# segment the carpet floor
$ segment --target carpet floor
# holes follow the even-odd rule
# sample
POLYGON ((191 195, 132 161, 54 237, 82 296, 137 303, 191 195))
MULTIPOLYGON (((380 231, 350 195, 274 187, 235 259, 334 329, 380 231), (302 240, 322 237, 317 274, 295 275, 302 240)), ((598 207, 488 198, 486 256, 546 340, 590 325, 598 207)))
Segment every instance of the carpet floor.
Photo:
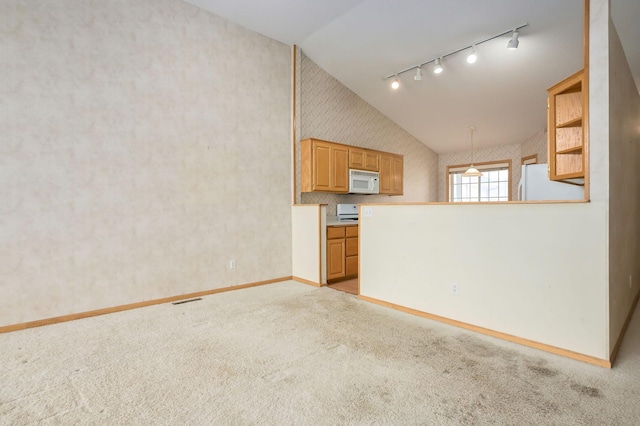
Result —
POLYGON ((347 293, 286 282, 207 296, 191 303, 160 305, 0 335, 0 425, 44 424, 227 425, 273 424, 440 425, 514 424, 521 425, 638 425, 640 421, 640 318, 635 314, 613 369, 609 370, 532 349, 364 302, 347 293))

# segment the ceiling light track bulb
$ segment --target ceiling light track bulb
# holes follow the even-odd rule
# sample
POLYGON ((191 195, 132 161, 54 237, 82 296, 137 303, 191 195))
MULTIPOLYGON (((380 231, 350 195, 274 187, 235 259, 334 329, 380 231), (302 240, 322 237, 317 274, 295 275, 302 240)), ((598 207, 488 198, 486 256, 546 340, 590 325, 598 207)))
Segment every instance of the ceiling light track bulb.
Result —
POLYGON ((399 87, 400 86, 399 81, 397 75, 396 75, 392 83, 391 84, 392 89, 397 90, 399 87))
POLYGON ((416 73, 414 77, 414 80, 418 81, 422 80, 423 75, 422 72, 422 67, 420 66, 418 66, 416 70, 416 73))
POLYGON ((441 58, 439 58, 435 60, 435 62, 433 71, 435 74, 439 74, 442 73, 443 69, 441 61, 441 58))
POLYGON ((476 62, 477 58, 476 46, 475 44, 471 46, 471 52, 467 57, 467 62, 470 64, 472 64, 476 62))
POLYGON ((518 38, 519 36, 519 32, 515 28, 512 33, 512 37, 508 43, 508 44, 507 48, 510 50, 514 50, 518 48, 519 42, 518 38))

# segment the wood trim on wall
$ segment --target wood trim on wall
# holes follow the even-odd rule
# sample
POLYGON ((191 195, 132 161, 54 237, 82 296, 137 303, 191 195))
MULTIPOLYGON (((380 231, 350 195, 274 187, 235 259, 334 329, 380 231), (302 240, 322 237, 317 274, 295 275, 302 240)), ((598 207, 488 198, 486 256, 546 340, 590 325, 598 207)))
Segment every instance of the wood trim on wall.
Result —
POLYGON ((526 164, 537 164, 538 162, 538 155, 536 154, 532 154, 532 155, 521 157, 521 165, 524 165, 526 161, 534 159, 536 161, 529 163, 526 164))
POLYGON ((318 263, 318 281, 319 285, 323 285, 322 274, 322 258, 323 254, 322 245, 323 233, 322 218, 322 205, 318 205, 318 263))
POLYGON ((607 368, 611 368, 611 361, 597 358, 538 342, 470 324, 428 313, 366 296, 360 295, 357 297, 364 301, 391 308, 396 310, 436 321, 461 328, 487 335, 511 342, 530 347, 584 362, 607 368))
POLYGON ((209 290, 168 297, 123 305, 55 317, 45 319, 10 325, 0 327, 0 334, 15 331, 76 320, 139 308, 182 300, 195 298, 230 291, 280 282, 291 280, 291 276, 273 279, 209 290))
POLYGON ((583 43, 584 47, 583 58, 584 63, 582 89, 585 94, 584 98, 583 113, 583 153, 584 175, 584 197, 586 201, 590 200, 590 183, 589 132, 589 64, 590 10, 590 0, 584 0, 584 9, 583 14, 584 18, 583 27, 583 43))
MULTIPOLYGON (((513 174, 512 159, 507 159, 505 160, 491 161, 474 163, 474 166, 486 166, 502 164, 508 164, 509 175, 508 188, 508 202, 512 200, 512 186, 513 174)), ((471 166, 471 162, 466 164, 448 165, 446 169, 445 181, 446 187, 445 200, 446 203, 450 203, 450 178, 449 174, 451 169, 463 168, 467 168, 471 166)), ((488 202, 472 202, 472 204, 482 204, 488 202)), ((503 204, 504 202, 498 202, 503 204)), ((460 202, 455 204, 461 204, 460 202)))
POLYGON ((297 151, 296 147, 297 143, 297 127, 296 125, 297 115, 297 47, 294 43, 292 47, 292 204, 297 205, 297 187, 296 183, 297 151))
POLYGON ((319 283, 316 283, 310 280, 294 276, 291 279, 294 281, 305 284, 310 285, 316 287, 321 287, 323 286, 319 283))

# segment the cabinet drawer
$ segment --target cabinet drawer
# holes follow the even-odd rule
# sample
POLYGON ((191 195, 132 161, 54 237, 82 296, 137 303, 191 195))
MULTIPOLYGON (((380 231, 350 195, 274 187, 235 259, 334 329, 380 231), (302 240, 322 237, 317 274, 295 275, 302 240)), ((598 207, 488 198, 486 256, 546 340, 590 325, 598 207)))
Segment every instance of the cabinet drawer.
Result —
POLYGON ((346 241, 346 256, 357 256, 358 254, 358 239, 356 238, 347 238, 346 241))
POLYGON ((346 237, 357 237, 358 235, 358 227, 357 225, 355 226, 347 226, 346 229, 346 237))
POLYGON ((341 227, 327 227, 327 239, 331 239, 344 238, 345 236, 345 227, 339 226, 341 227))

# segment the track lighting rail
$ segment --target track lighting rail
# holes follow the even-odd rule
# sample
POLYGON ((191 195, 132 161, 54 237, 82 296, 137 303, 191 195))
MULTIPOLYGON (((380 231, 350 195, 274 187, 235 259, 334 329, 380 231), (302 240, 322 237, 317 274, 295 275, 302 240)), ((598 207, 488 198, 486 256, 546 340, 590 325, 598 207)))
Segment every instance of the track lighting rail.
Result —
POLYGON ((495 35, 474 43, 472 43, 461 48, 442 55, 437 56, 437 57, 421 63, 412 66, 392 74, 390 74, 382 78, 382 80, 386 80, 392 78, 396 78, 400 75, 407 72, 423 67, 423 66, 431 63, 435 63, 447 57, 468 49, 472 49, 483 43, 487 42, 510 33, 515 34, 514 38, 517 40, 517 34, 518 30, 528 26, 528 23, 524 23, 524 24, 514 27, 495 35))

